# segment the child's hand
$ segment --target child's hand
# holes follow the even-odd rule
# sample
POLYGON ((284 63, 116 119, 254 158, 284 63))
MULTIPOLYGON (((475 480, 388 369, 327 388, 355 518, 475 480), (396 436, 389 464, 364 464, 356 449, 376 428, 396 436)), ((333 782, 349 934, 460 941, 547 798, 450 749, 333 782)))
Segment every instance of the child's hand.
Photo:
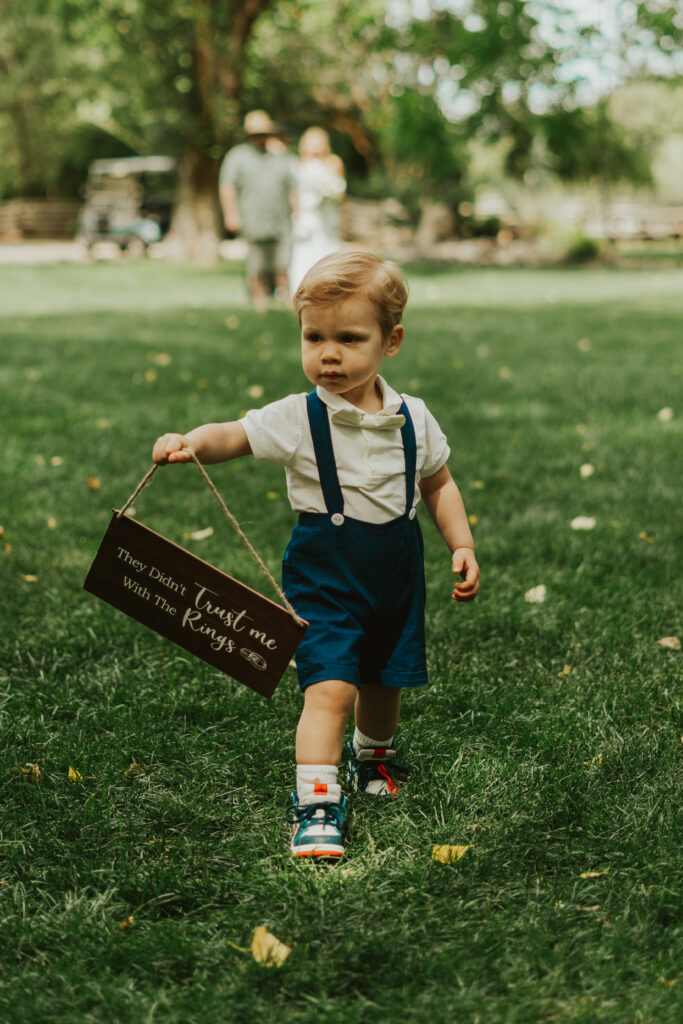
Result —
POLYGON ((157 464, 177 463, 190 461, 191 457, 185 449, 189 447, 184 436, 176 433, 167 433, 158 438, 154 445, 153 452, 153 461, 157 464))
POLYGON ((452 596, 454 600, 463 602, 473 600, 478 593, 480 577, 479 569, 473 549, 461 546, 454 551, 452 557, 452 564, 453 572, 460 575, 463 579, 455 585, 452 596))

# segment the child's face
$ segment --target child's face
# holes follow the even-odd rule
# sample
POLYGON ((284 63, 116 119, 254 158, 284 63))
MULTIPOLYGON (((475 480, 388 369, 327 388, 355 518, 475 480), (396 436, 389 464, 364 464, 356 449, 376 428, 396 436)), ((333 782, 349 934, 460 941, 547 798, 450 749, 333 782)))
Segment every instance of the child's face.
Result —
POLYGON ((362 408, 365 402, 376 403, 375 383, 383 358, 395 355, 403 339, 403 326, 395 326, 388 337, 384 336, 374 307, 369 300, 361 296, 354 296, 325 306, 305 306, 301 313, 302 361, 304 372, 310 382, 342 397, 362 408))

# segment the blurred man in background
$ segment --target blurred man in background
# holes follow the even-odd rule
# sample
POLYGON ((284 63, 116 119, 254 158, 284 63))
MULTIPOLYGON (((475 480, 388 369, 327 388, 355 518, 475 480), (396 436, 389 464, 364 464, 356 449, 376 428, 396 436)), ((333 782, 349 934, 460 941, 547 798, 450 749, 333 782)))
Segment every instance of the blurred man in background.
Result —
POLYGON ((296 208, 296 184, 290 159, 285 153, 272 152, 267 143, 278 129, 265 110, 253 110, 246 115, 243 126, 248 140, 228 151, 221 166, 219 180, 220 198, 226 229, 233 234, 241 233, 248 244, 246 271, 247 281, 254 308, 259 312, 265 311, 270 293, 270 281, 274 280, 277 295, 287 302, 289 293, 287 272, 291 253, 291 221, 296 208))

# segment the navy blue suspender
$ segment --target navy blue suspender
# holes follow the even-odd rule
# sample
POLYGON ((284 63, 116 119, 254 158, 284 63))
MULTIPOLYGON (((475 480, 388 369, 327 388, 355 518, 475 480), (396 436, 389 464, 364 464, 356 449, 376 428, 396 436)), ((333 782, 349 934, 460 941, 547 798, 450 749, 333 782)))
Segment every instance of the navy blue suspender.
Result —
POLYGON ((403 399, 399 412, 405 417, 405 422, 401 430, 406 468, 405 473, 406 495, 406 512, 410 512, 413 507, 414 503, 416 472, 416 438, 413 423, 406 404, 403 399))
POLYGON ((307 397, 307 409, 320 481, 326 508, 330 514, 343 513, 344 501, 338 478, 331 437, 327 407, 314 390, 307 397))

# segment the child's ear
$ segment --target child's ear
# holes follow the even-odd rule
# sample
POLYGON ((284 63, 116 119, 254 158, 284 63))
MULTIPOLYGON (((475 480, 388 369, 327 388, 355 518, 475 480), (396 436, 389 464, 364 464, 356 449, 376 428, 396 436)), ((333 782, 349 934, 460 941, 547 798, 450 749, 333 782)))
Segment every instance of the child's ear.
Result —
POLYGON ((396 355, 404 339, 404 326, 399 324, 394 327, 385 342, 384 351, 384 356, 390 358, 396 355))

